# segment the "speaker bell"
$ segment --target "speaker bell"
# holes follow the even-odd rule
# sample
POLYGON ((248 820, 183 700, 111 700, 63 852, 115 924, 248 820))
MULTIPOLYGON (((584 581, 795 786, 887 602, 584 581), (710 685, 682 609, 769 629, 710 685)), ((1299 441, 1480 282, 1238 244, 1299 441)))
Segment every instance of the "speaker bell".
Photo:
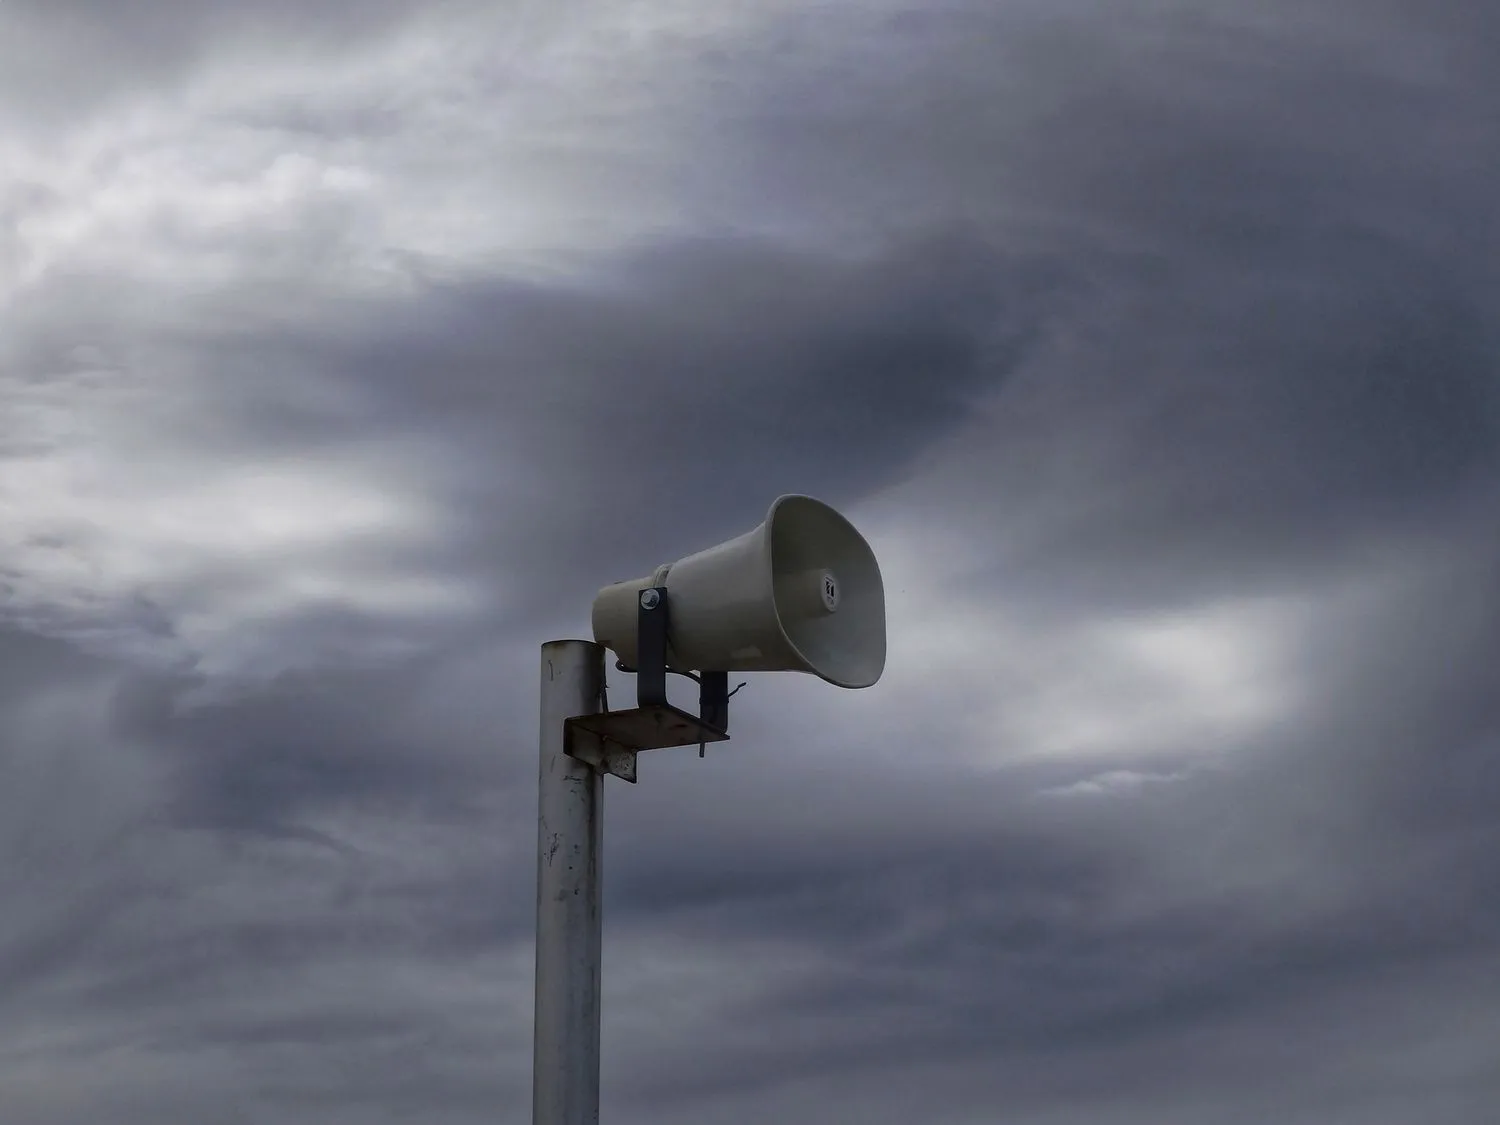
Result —
POLYGON ((842 687, 863 689, 878 682, 887 656, 883 582, 873 551, 849 521, 830 506, 806 496, 788 495, 774 501, 764 522, 745 534, 662 567, 653 575, 614 584, 601 590, 592 605, 594 640, 615 652, 625 667, 637 668, 638 605, 641 590, 659 586, 668 589, 668 663, 679 671, 801 671, 842 687))

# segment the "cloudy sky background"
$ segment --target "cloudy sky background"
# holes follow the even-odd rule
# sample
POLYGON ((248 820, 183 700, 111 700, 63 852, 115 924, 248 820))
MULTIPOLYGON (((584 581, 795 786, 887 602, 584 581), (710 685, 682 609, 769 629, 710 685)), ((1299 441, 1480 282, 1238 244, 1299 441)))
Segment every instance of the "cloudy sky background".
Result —
POLYGON ((468 1124, 529 1121, 536 646, 585 631, 593 590, 751 527, 780 491, 810 492, 847 510, 883 560, 892 656, 876 689, 839 693, 801 676, 761 676, 735 700, 733 743, 706 758, 664 752, 607 793, 604 1115, 622 1125, 780 1121, 1041 1125, 1477 1125, 1500 1101, 1500 99, 1500 8, 1473 0, 1078 0, 570 3, 11 0, 0 6, 0 970, 0 1094, 7 1122, 468 1124))

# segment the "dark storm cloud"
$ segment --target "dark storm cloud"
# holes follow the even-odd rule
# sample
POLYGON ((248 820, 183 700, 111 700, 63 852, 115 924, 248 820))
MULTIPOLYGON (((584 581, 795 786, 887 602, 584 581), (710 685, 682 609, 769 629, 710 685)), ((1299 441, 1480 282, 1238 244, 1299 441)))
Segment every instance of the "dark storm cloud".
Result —
POLYGON ((12 627, 2 627, 0 631, 0 705, 12 705, 38 692, 64 684, 90 680, 106 672, 108 668, 107 662, 80 653, 76 648, 61 641, 40 637, 12 627))
MULTIPOLYGON (((129 1122, 167 1111, 215 1121, 219 1102, 235 1103, 243 1121, 260 1120, 267 1105, 303 1104, 309 1120, 398 1120, 445 1090, 434 1119, 451 1120, 524 1097, 518 1072, 493 1060, 520 1054, 526 1023, 507 997, 513 971, 497 957, 528 938, 530 886, 526 849, 533 822, 512 814, 506 791, 534 769, 534 756, 497 752, 485 717, 475 710, 437 722, 429 670, 409 666, 393 676, 283 685, 256 700, 179 710, 180 685, 118 663, 76 656, 57 642, 7 635, 7 696, 0 706, 4 828, 0 884, 12 906, 0 928, 0 963, 7 1042, 8 1104, 32 1121, 65 1121, 104 1098, 129 1122), (380 986, 416 971, 428 989, 463 991, 465 1003, 380 986), (390 1058, 384 1075, 348 1081, 378 1055, 390 1058), (82 1061, 89 1076, 57 1081, 82 1061), (393 850, 390 830, 411 834, 393 850)), ((461 652, 440 669, 448 685, 464 681, 461 652)))
MULTIPOLYGON (((579 597, 604 581, 594 560, 606 554, 631 574, 703 545, 677 529, 710 542, 762 517, 742 500, 753 477, 756 506, 780 492, 810 491, 835 501, 857 497, 899 477, 915 455, 961 422, 973 401, 999 387, 1025 356, 1061 286, 1044 261, 1011 258, 962 233, 933 236, 852 260, 749 242, 709 239, 651 248, 617 263, 584 287, 487 281, 432 286, 417 300, 360 312, 347 335, 275 344, 271 354, 230 355, 229 362, 248 376, 258 363, 352 383, 371 396, 371 415, 344 417, 340 427, 382 426, 441 436, 448 493, 472 536, 453 545, 517 585, 517 613, 579 597)), ((286 421, 243 413, 244 422, 282 434, 286 421)))
MULTIPOLYGON (((95 1062, 120 1042, 149 1045, 123 1095, 139 1120, 208 1119, 229 1099, 242 1120, 524 1120, 535 640, 578 623, 591 589, 743 529, 778 490, 904 505, 902 527, 958 530, 979 561, 952 594, 976 612, 1012 603, 1036 646, 1097 614, 1150 616, 1254 593, 1291 596, 1308 621, 1284 670, 1300 689, 1285 714, 1212 745, 1136 747, 1140 760, 1068 759, 978 771, 937 686, 899 681, 927 737, 907 746, 841 712, 815 733, 775 681, 739 700, 730 749, 645 764, 639 789, 610 786, 607 1097, 619 1121, 966 1120, 982 1113, 1064 1125, 1172 1120, 1471 1125, 1493 1101, 1500 887, 1496 500, 1495 39, 1492 8, 1385 4, 1283 7, 951 6, 847 19, 844 37, 801 15, 704 64, 718 76, 687 120, 705 146, 685 192, 715 195, 727 213, 802 219, 800 234, 660 240, 559 280, 525 282, 467 269, 394 300, 347 299, 300 323, 229 288, 202 325, 165 332, 101 277, 80 291, 53 277, 41 329, 6 354, 66 354, 76 323, 143 336, 200 372, 217 450, 309 454, 374 438, 425 450, 432 503, 459 517, 453 536, 399 560, 504 590, 469 621, 426 629, 435 651, 369 671, 299 673, 230 699, 184 706, 192 680, 146 675, 22 634, 0 636, 0 698, 9 821, 0 971, 14 1019, 95 1062), (1181 772, 1123 795, 1069 786, 1156 756, 1181 772), (350 394, 292 396, 323 383, 350 394)), ((198 5, 93 87, 93 96, 228 50, 247 16, 198 5)), ((28 1121, 80 1120, 122 1096, 31 1046, 6 1087, 28 1121)), ((374 644, 358 612, 293 621, 288 646, 334 632, 374 644)), ((389 16, 308 9, 306 35, 345 39, 389 16)), ((999 670, 971 711, 1024 703, 999 670)), ((209 569, 176 587, 204 605, 229 574, 209 569)), ((134 12, 96 12, 87 45, 134 12)), ((170 632, 170 608, 141 603, 143 623, 170 632)))
POLYGON ((809 213, 897 205, 886 190, 913 194, 903 226, 961 225, 838 262, 812 251, 710 239, 649 249, 618 262, 590 287, 489 281, 426 284, 418 301, 355 311, 333 339, 248 338, 218 352, 240 387, 270 368, 352 381, 367 395, 364 410, 298 419, 266 395, 238 405, 257 443, 407 425, 439 433, 453 453, 454 496, 475 526, 506 530, 463 544, 470 556, 505 568, 538 596, 605 544, 631 573, 701 544, 675 536, 670 525, 694 526, 708 542, 747 521, 724 506, 754 464, 760 491, 811 490, 840 503, 898 477, 912 455, 964 419, 967 407, 1030 365, 1043 425, 1000 412, 953 491, 994 529, 1037 517, 1067 537, 1062 551, 1047 533, 1017 565, 1073 583, 1153 584, 1152 596, 1193 588, 1221 569, 1248 583, 1278 583, 1364 539, 1439 523, 1493 474, 1497 419, 1493 284, 1480 249, 1496 237, 1480 46, 1460 49, 1449 72, 1421 61, 1447 43, 1441 28, 1360 22, 1358 35, 1329 18, 1282 30, 1120 15, 1105 35, 1086 6, 1040 24, 1014 11, 900 21, 872 43, 883 52, 917 44, 890 76, 838 51, 829 77, 805 66, 786 76, 755 51, 731 60, 711 111, 738 125, 762 206, 809 213), (892 110, 827 134, 849 109, 837 79, 851 76, 869 102, 892 110), (628 479, 634 496, 672 496, 671 507, 596 502, 628 479), (977 55, 994 43, 1007 67, 984 69, 977 55), (912 99, 896 97, 895 75, 915 84, 912 99), (940 103, 967 110, 944 120, 940 103))
MULTIPOLYGON (((783 1026, 750 1048, 732 1037, 705 1051, 696 1081, 636 1078, 629 1086, 644 1100, 698 1106, 839 1071, 864 1075, 960 1057, 1003 1069, 1019 1055, 1075 1076, 1072 1090, 1047 1092, 1035 1108, 1086 1104, 1104 1060, 1133 1058, 1132 1100, 1176 1103, 1188 1095, 1170 1061, 1136 1058, 1143 1045, 1231 1035, 1236 1048, 1204 1058, 1226 1121, 1266 1078, 1261 1051, 1320 1009, 1342 1013, 1329 1028, 1340 1052, 1378 1052, 1381 1034, 1399 1040, 1405 1020, 1441 1022, 1446 1010, 1464 1027, 1496 965, 1500 840, 1492 814, 1500 795, 1500 731, 1485 683, 1460 675, 1463 667, 1493 667, 1500 645, 1493 578, 1471 563, 1441 576, 1451 600, 1439 611, 1430 585, 1314 645, 1309 662, 1324 665, 1321 697, 1272 743, 1247 759, 1103 808, 1029 801, 1037 786, 1026 770, 1008 769, 985 784, 945 782, 942 761, 850 788, 833 770, 741 784, 737 798, 764 810, 768 832, 754 831, 750 817, 712 835, 720 789, 663 779, 674 814, 670 834, 614 805, 611 816, 628 824, 611 871, 622 927, 664 918, 688 946, 710 947, 762 932, 797 948, 828 950, 827 961, 733 1011, 734 1027, 783 1026), (1404 1010, 1376 981, 1432 979, 1420 1011, 1404 1010), (818 1025, 829 1029, 815 1060, 794 1036, 818 1025), (1354 1011, 1381 1012, 1394 1003, 1382 1033, 1364 1029, 1354 1011), (788 825, 785 810, 802 801, 822 809, 788 825), (850 825, 847 802, 867 810, 863 829, 850 825), (948 829, 935 846, 926 833, 936 815, 948 829)), ((1481 1057, 1494 1057, 1496 1027, 1483 1019, 1472 1026, 1462 1105, 1483 1104, 1481 1057)), ((1313 1080, 1317 1063, 1288 1064, 1298 1081, 1313 1080)), ((1130 1100, 1111 1110, 1131 1121, 1130 1100)))
MULTIPOLYGON (((1489 124, 1496 101, 1490 14, 1449 9, 1436 25, 1390 5, 1373 14, 1323 5, 1238 21, 1227 6, 1166 20, 1133 8, 1066 5, 1045 22, 999 7, 960 22, 973 66, 956 67, 947 52, 906 56, 899 72, 913 94, 896 100, 882 74, 844 56, 845 77, 868 99, 885 90, 895 115, 865 130, 820 131, 851 95, 803 70, 786 83, 746 67, 743 110, 764 137, 754 190, 833 212, 864 167, 900 140, 901 158, 869 193, 919 221, 924 207, 981 217, 991 236, 1057 260, 1071 285, 1068 313, 948 472, 948 496, 987 512, 1002 565, 1075 597, 1088 586, 1113 599, 1199 597, 1207 587, 1295 585, 1308 567, 1347 565, 1350 551, 1406 534, 1448 534, 1493 481, 1499 408, 1494 261, 1500 169, 1489 124), (972 112, 938 116, 935 105, 962 105, 972 112), (988 50, 998 60, 986 74, 978 57, 988 50)), ((947 43, 955 28, 935 16, 913 19, 905 32, 924 44, 947 43)))
MULTIPOLYGON (((443 655, 399 662, 396 666, 350 674, 287 674, 254 693, 180 710, 176 701, 194 684, 166 679, 128 681, 116 697, 114 715, 120 733, 151 741, 172 765, 177 784, 172 815, 186 827, 229 830, 279 830, 298 823, 299 814, 348 801, 372 808, 383 804, 427 806, 449 820, 475 815, 471 803, 497 782, 492 747, 471 714, 452 726, 431 726, 434 715, 421 698, 435 680, 451 674, 452 650, 443 655)), ((506 784, 515 784, 513 771, 505 770, 506 784)))
MULTIPOLYGON (((1070 275, 1069 311, 926 495, 949 504, 999 551, 988 579, 1012 596, 1043 597, 1062 620, 1087 605, 1138 611, 1229 595, 1354 583, 1397 559, 1429 577, 1385 606, 1365 605, 1310 642, 1303 674, 1315 701, 1245 764, 1145 793, 1112 813, 1075 812, 1050 824, 994 795, 995 829, 956 835, 929 861, 885 819, 880 834, 831 844, 809 828, 794 836, 662 848, 632 871, 641 901, 708 943, 760 927, 838 953, 826 979, 800 975, 740 1020, 838 1028, 818 1063, 798 1043, 710 1054, 702 1091, 664 1080, 641 1101, 743 1096, 836 1066, 864 1076, 936 1053, 1006 1072, 989 1096, 1049 1119, 1131 1120, 1192 1105, 1208 1120, 1256 1120, 1254 1088, 1267 1077, 1255 1054, 1321 1002, 1342 1013, 1327 1052, 1380 1053, 1382 1032, 1362 1030, 1346 998, 1363 993, 1366 1012, 1394 1002, 1373 982, 1431 975, 1435 991, 1422 1014, 1391 1008, 1390 1042, 1448 1011, 1464 1028, 1465 988, 1493 969, 1500 922, 1490 907, 1500 874, 1491 812, 1500 796, 1491 669, 1500 658, 1493 573, 1497 431, 1495 238, 1496 163, 1484 124, 1496 102, 1483 39, 1452 49, 1453 68, 1394 78, 1411 60, 1395 37, 1434 51, 1438 35, 1404 20, 1324 48, 1272 31, 1256 39, 1175 33, 1131 55, 1083 24, 1045 37, 1031 90, 1058 94, 1041 123, 1018 125, 994 99, 988 136, 962 117, 962 148, 943 149, 944 124, 912 129, 886 185, 928 198, 924 176, 1028 246, 1041 242, 1070 275), (1243 1061, 1201 1053, 1199 1079, 1138 1051, 1229 1030, 1243 1061), (1015 1051, 1080 1083, 1029 1102, 1034 1081, 1006 1067, 1015 1051), (1223 886, 1173 887, 1178 853, 1203 851, 1223 886), (1131 1056, 1132 1080, 1088 1088, 1098 1059, 1131 1056), (924 941, 891 945, 927 918, 924 941)), ((769 144, 758 186, 775 196, 791 182, 816 205, 841 192, 890 130, 818 136, 819 114, 764 114, 769 144)), ((1494 1024, 1479 1021, 1452 1099, 1404 1091, 1385 1102, 1389 1120, 1464 1119, 1486 1100, 1479 1061, 1495 1052, 1494 1024)), ((1317 1093, 1316 1063, 1286 1063, 1310 1120, 1365 1119, 1355 1094, 1317 1093)), ((834 96, 814 79, 793 87, 755 86, 773 107, 834 96)), ((929 71, 931 101, 958 84, 929 71)), ((943 797, 923 791, 913 808, 940 808, 943 797)))
MULTIPOLYGON (((1078 454, 1042 450, 1023 433, 1001 465, 1024 481, 1027 454, 1039 491, 1014 490, 1021 524, 1035 501, 1059 531, 1038 539, 1013 566, 1070 586, 1101 585, 1126 602, 1142 584, 1156 597, 1174 588, 1190 598, 1205 585, 1248 589, 1296 582, 1310 568, 1347 565, 1350 554, 1412 536, 1453 534, 1484 501, 1495 477, 1500 396, 1492 374, 1496 358, 1487 299, 1426 271, 1381 284, 1352 264, 1304 299, 1291 293, 1271 303, 1231 282, 1212 298, 1168 288, 1134 317, 1128 330, 1101 341, 1078 423, 1078 454)), ((1043 396, 1069 395, 1064 375, 1043 396)))

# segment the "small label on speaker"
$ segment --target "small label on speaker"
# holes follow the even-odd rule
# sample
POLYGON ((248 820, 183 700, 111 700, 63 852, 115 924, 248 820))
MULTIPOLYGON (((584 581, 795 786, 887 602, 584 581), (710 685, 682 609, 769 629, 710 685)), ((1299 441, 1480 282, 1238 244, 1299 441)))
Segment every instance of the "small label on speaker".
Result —
POLYGON ((830 614, 838 608, 840 593, 836 577, 829 571, 824 571, 821 580, 821 590, 822 600, 825 608, 830 614))

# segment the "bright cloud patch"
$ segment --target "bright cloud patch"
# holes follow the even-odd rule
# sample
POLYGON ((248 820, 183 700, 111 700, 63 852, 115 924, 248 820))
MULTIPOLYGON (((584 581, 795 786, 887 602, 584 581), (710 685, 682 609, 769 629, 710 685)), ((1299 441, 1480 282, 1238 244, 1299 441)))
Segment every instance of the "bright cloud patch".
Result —
POLYGON ((940 703, 904 720, 897 705, 890 722, 911 725, 914 739, 932 730, 935 714, 958 741, 943 752, 971 762, 1036 758, 1147 760, 1168 753, 1216 754, 1290 713, 1298 703, 1289 666, 1310 611, 1306 598, 1221 599, 1195 606, 1140 611, 1126 618, 1071 616, 1063 621, 1033 610, 1022 593, 972 604, 959 592, 982 562, 978 554, 926 532, 918 539, 878 525, 872 528, 889 593, 890 662, 877 699, 895 704, 915 693, 940 703))
POLYGON ((1110 770, 1067 785, 1042 790, 1041 795, 1049 797, 1097 797, 1113 795, 1127 795, 1136 793, 1147 787, 1182 780, 1188 775, 1184 772, 1158 774, 1124 770, 1110 770))
POLYGON ((1024 738, 1025 753, 1101 756, 1123 749, 1149 754, 1167 747, 1201 747, 1205 751, 1231 743, 1284 713, 1291 700, 1279 662, 1292 623, 1287 608, 1271 601, 1217 602, 1186 612, 1082 626, 1054 647, 1051 683, 1037 684, 1031 707, 1023 701, 1013 728, 1024 738))
POLYGON ((101 646, 222 671, 246 663, 281 623, 303 613, 354 613, 395 624, 410 618, 439 619, 473 606, 477 593, 454 580, 423 574, 402 561, 402 553, 439 539, 445 530, 423 495, 423 468, 398 448, 359 445, 300 456, 262 454, 228 443, 213 447, 225 421, 188 395, 172 399, 176 380, 120 371, 84 370, 38 383, 12 377, 0 382, 0 436, 7 453, 0 482, 0 553, 6 560, 4 615, 11 620, 101 646))

